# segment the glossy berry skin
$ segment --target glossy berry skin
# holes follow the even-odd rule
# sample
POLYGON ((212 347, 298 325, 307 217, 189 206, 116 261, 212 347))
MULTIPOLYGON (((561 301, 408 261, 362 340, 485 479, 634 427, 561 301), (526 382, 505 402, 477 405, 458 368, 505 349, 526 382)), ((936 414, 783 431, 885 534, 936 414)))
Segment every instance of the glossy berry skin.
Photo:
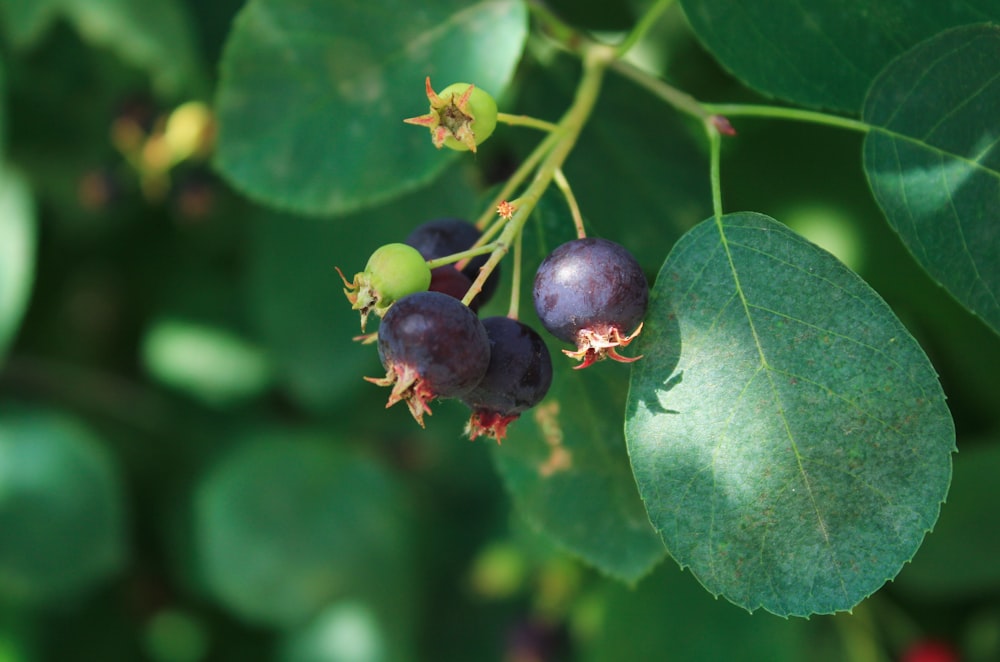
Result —
MULTIPOLYGON (((473 224, 459 218, 443 218, 426 222, 415 228, 403 242, 417 249, 426 260, 431 260, 457 253, 471 248, 482 234, 473 224)), ((499 284, 500 270, 498 266, 486 280, 481 292, 474 301, 476 308, 486 303, 494 294, 499 284)), ((471 282, 478 277, 480 268, 486 263, 489 255, 481 255, 472 259, 461 271, 471 282)), ((453 265, 445 265, 442 269, 453 265)))
MULTIPOLYGON (((467 276, 450 265, 445 265, 431 270, 431 280, 427 290, 443 293, 461 301, 473 283, 467 276)), ((482 296, 477 296, 469 305, 474 312, 478 311, 479 306, 482 296)))
POLYGON ((433 398, 462 396, 472 390, 485 375, 490 360, 490 343, 484 326, 470 309, 455 298, 436 292, 419 292, 399 299, 384 316, 378 332, 378 350, 380 359, 387 372, 385 379, 365 378, 379 385, 393 387, 386 407, 404 399, 416 421, 423 427, 423 413, 431 413, 428 404, 433 398))
POLYGON ((482 321, 491 342, 491 356, 486 373, 478 385, 461 399, 473 411, 467 431, 472 439, 483 433, 499 441, 504 437, 507 425, 523 412, 539 403, 547 393, 552 381, 552 364, 549 352, 542 338, 529 326, 507 317, 490 317, 482 321))
POLYGON ((638 333, 647 308, 649 292, 648 285, 640 266, 633 256, 621 245, 601 238, 584 238, 568 242, 560 246, 544 259, 537 271, 533 289, 533 297, 536 311, 544 327, 557 338, 577 344, 577 352, 565 352, 583 362, 579 367, 585 367, 605 357, 626 362, 634 360, 617 354, 616 347, 627 345, 638 333))

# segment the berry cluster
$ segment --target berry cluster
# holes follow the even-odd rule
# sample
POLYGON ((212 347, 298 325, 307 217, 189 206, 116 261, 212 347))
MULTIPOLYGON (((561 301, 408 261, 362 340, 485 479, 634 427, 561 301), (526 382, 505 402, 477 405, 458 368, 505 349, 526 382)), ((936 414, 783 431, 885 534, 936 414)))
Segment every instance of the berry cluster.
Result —
MULTIPOLYGON (((550 354, 540 334, 520 321, 501 315, 480 320, 475 313, 497 290, 499 270, 493 270, 469 305, 462 303, 487 256, 477 256, 459 269, 453 262, 430 269, 425 260, 437 260, 469 250, 482 236, 475 226, 461 219, 449 218, 431 221, 416 228, 402 244, 389 244, 376 250, 363 272, 346 284, 345 294, 365 321, 370 310, 383 317, 378 332, 378 353, 387 375, 366 380, 391 389, 387 407, 403 400, 419 424, 430 412, 429 403, 436 398, 456 398, 473 410, 466 431, 472 440, 482 435, 501 441, 509 424, 544 398, 553 379, 550 354)), ((649 295, 645 278, 635 259, 621 246, 603 239, 583 238, 559 246, 541 264, 534 283, 534 304, 544 327, 557 338, 577 344, 577 350, 564 352, 581 360, 581 368, 603 358, 632 362, 616 352, 638 333, 649 295)))
MULTIPOLYGON (((403 400, 420 426, 435 398, 456 398, 472 410, 466 431, 471 439, 487 435, 500 442, 512 420, 544 399, 552 380, 552 361, 545 343, 536 331, 516 319, 520 253, 515 250, 515 282, 510 315, 480 320, 476 313, 496 292, 500 274, 496 262, 519 233, 531 209, 531 197, 527 206, 504 200, 498 205, 500 237, 494 244, 487 244, 478 227, 462 219, 448 218, 427 222, 414 229, 403 243, 386 244, 374 252, 363 271, 349 281, 341 274, 348 300, 360 313, 363 332, 370 312, 382 318, 378 332, 360 338, 377 341, 378 353, 386 375, 366 380, 391 389, 387 407, 403 400)), ((640 332, 648 301, 648 284, 638 263, 625 248, 608 240, 585 237, 578 209, 574 219, 580 238, 557 247, 538 267, 533 289, 533 302, 542 326, 554 336, 577 347, 563 352, 581 362, 575 367, 584 368, 607 357, 624 363, 638 360, 618 353, 640 332)), ((427 79, 428 114, 405 121, 430 128, 434 146, 473 151, 492 133, 499 117, 493 98, 475 86, 458 82, 436 94, 427 79)))

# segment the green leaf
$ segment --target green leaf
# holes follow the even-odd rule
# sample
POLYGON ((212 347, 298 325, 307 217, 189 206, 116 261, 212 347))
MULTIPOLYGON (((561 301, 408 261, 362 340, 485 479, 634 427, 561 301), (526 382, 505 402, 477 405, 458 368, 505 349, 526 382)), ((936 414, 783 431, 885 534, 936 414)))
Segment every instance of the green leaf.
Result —
POLYGON ((994 440, 962 449, 955 459, 953 485, 934 531, 929 535, 911 564, 902 571, 894 584, 900 591, 930 599, 952 599, 995 592, 1000 585, 1000 566, 996 562, 1000 555, 1000 511, 995 506, 996 481, 1000 471, 1000 445, 994 440))
POLYGON ((521 514, 534 528, 607 574, 629 582, 636 582, 664 557, 665 551, 649 522, 628 463, 620 421, 627 384, 627 368, 602 364, 583 371, 568 370, 569 359, 554 349, 553 362, 560 362, 549 394, 543 402, 509 427, 509 436, 494 454, 497 466, 521 514))
MULTIPOLYGON (((198 488, 195 509, 195 537, 202 576, 214 596, 240 617, 258 623, 284 626, 301 625, 334 599, 363 595, 378 588, 384 596, 404 596, 403 573, 408 546, 400 510, 401 496, 393 480, 379 467, 368 460, 330 444, 326 434, 270 430, 236 449, 218 464, 198 488)), ((402 598, 393 608, 406 604, 402 598)))
POLYGON ((35 224, 34 205, 27 184, 20 176, 5 166, 0 165, 0 359, 2 359, 18 328, 28 303, 34 275, 35 251, 35 224))
POLYGON ((172 97, 204 93, 207 84, 203 76, 193 32, 184 8, 174 0, 0 0, 0 11, 10 38, 19 48, 34 46, 54 19, 64 15, 89 43, 111 49, 126 61, 152 74, 154 87, 163 95, 172 97))
POLYGON ((834 258, 767 216, 740 212, 699 224, 675 246, 657 278, 638 351, 645 357, 634 365, 626 419, 626 438, 637 482, 651 519, 676 561, 689 568, 708 590, 750 610, 760 607, 779 615, 804 615, 848 610, 899 572, 935 521, 949 484, 955 431, 936 374, 918 345, 874 290, 834 258))
POLYGON ((585 648, 582 659, 586 662, 615 662, 623 660, 682 660, 686 662, 717 662, 723 660, 738 660, 742 662, 793 662, 806 659, 816 660, 815 651, 808 656, 806 638, 812 624, 797 620, 784 620, 768 615, 751 615, 708 595, 688 573, 680 573, 674 567, 663 566, 633 589, 619 585, 609 585, 603 592, 602 619, 597 633, 585 648))
POLYGON ((307 214, 339 214, 367 206, 421 186, 439 174, 457 153, 433 149, 427 129, 402 124, 402 119, 426 113, 429 106, 424 90, 424 77, 430 76, 436 90, 454 82, 470 82, 498 97, 509 83, 526 37, 526 12, 521 0, 449 0, 426 4, 401 5, 386 0, 333 2, 325 0, 251 0, 240 14, 225 48, 217 104, 220 126, 217 167, 240 190, 262 202, 307 214))
POLYGON ((694 31, 721 64, 746 83, 764 94, 811 106, 855 112, 860 108, 869 85, 890 60, 922 40, 952 26, 1000 19, 1000 4, 994 0, 975 0, 923 3, 918 12, 910 5, 893 0, 747 0, 737 3, 726 0, 682 0, 682 5, 694 31))
POLYGON ((0 407, 0 529, 5 533, 0 538, 0 593, 25 602, 55 604, 88 591, 122 568, 125 557, 123 490, 119 475, 110 455, 90 431, 68 416, 40 410, 25 410, 0 407))
POLYGON ((995 249, 1000 241, 1000 156, 997 111, 1000 106, 1000 26, 971 26, 952 30, 927 41, 895 60, 876 80, 865 103, 864 120, 874 126, 864 141, 864 166, 875 197, 889 221, 917 261, 963 305, 981 318, 995 331, 1000 332, 1000 256, 995 249))

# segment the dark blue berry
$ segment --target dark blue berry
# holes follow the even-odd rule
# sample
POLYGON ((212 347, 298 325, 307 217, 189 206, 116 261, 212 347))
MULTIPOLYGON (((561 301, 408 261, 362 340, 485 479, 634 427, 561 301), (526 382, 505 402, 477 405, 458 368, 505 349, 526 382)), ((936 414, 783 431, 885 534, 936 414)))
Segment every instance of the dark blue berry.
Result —
MULTIPOLYGON (((431 270, 431 279, 427 290, 446 294, 461 301, 473 283, 467 276, 450 265, 445 265, 431 270)), ((470 304, 470 308, 475 312, 479 307, 481 296, 476 296, 470 304)))
POLYGON ((472 439, 483 433, 498 440, 503 438, 507 425, 523 412, 539 403, 548 391, 552 380, 552 365, 550 355, 542 338, 530 327, 518 321, 505 317, 491 317, 482 321, 491 342, 491 356, 485 376, 474 389, 460 399, 473 410, 468 430, 472 439))
POLYGON ((627 362, 633 360, 619 355, 615 348, 627 345, 638 332, 648 304, 648 284, 638 262, 623 246, 607 240, 596 238, 584 238, 568 242, 555 249, 540 265, 534 282, 533 295, 536 311, 544 327, 557 338, 577 345, 577 352, 565 352, 583 361, 582 368, 605 357, 627 362))
POLYGON ((458 397, 472 390, 483 377, 489 364, 490 344, 485 328, 473 312, 457 299, 438 292, 419 292, 400 298, 386 313, 378 330, 378 349, 380 358, 387 373, 384 379, 366 378, 370 382, 393 388, 386 407, 405 399, 414 418, 423 426, 423 413, 430 413, 428 403, 435 398, 458 397))
MULTIPOLYGON (((473 224, 459 218, 444 218, 427 222, 414 229, 404 242, 418 250, 426 260, 430 260, 454 254, 471 248, 482 234, 473 224)), ((476 298, 477 307, 486 303, 494 294, 499 284, 500 273, 499 266, 490 275, 484 283, 482 291, 476 298)), ((471 282, 479 276, 479 270, 488 260, 487 254, 473 258, 461 271, 471 282)))

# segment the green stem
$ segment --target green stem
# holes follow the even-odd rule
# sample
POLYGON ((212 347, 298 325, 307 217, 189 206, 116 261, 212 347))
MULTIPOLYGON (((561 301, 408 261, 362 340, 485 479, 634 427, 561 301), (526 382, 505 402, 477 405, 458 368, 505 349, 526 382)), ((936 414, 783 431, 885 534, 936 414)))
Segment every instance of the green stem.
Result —
POLYGON ((583 73, 573 101, 559 122, 556 130, 549 134, 545 142, 552 138, 555 142, 538 168, 532 181, 520 198, 517 210, 507 223, 496 241, 497 245, 463 300, 467 305, 480 292, 486 279, 507 252, 526 222, 542 194, 553 180, 554 174, 561 167, 573 148, 597 100, 605 72, 616 56, 613 48, 587 42, 583 46, 583 73))
POLYGON ((455 263, 480 255, 492 252, 496 247, 496 243, 492 242, 487 244, 476 246, 466 250, 431 260, 427 260, 426 263, 429 269, 433 269, 442 266, 455 263))
POLYGON ((519 233, 515 238, 514 249, 512 286, 509 311, 507 316, 512 319, 517 320, 519 315, 519 306, 521 278, 522 254, 522 243, 523 233, 519 233))
POLYGON ((557 128, 556 124, 543 120, 529 116, 521 115, 514 115, 502 112, 497 114, 497 121, 513 126, 523 126, 537 129, 548 132, 552 132, 557 128))
POLYGON ((706 120, 705 126, 710 145, 710 180, 713 209, 713 215, 718 222, 721 218, 723 213, 721 187, 720 160, 721 162, 721 135, 717 128, 712 124, 710 120, 706 120))
POLYGON ((699 104, 703 110, 709 114, 730 117, 742 116, 792 120, 836 127, 867 133, 873 127, 862 121, 820 112, 788 107, 748 104, 699 104))
POLYGON ((658 0, 640 19, 629 34, 626 37, 616 48, 616 56, 621 59, 645 34, 668 7, 672 4, 674 0, 658 0))
POLYGON ((627 62, 617 61, 611 66, 615 71, 644 88, 679 111, 702 121, 715 117, 759 117, 806 122, 836 127, 865 133, 871 130, 871 126, 862 121, 821 112, 788 107, 752 104, 721 104, 703 103, 687 93, 646 72, 627 62))
POLYGON ((703 121, 709 118, 713 113, 703 104, 689 94, 642 70, 630 63, 622 61, 617 61, 612 64, 613 70, 636 83, 678 110, 703 121))
MULTIPOLYGON (((550 133, 544 139, 521 164, 500 190, 477 220, 475 224, 480 231, 484 231, 496 215, 496 208, 502 201, 510 199, 513 194, 534 170, 539 163, 559 140, 558 126, 550 133)), ((485 243, 494 232, 485 232, 478 243, 485 243)))
POLYGON ((581 211, 579 206, 568 181, 560 168, 554 172, 554 180, 557 186, 565 196, 576 229, 577 237, 581 239, 586 237, 581 211))

